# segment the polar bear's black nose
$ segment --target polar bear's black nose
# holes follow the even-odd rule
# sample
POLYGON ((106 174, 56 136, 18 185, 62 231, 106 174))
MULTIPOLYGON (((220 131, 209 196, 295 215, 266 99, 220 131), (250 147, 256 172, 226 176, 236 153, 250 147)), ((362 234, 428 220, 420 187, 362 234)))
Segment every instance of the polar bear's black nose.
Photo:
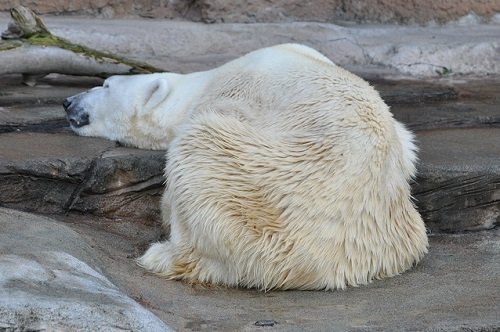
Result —
POLYGON ((63 101, 63 106, 66 112, 68 121, 73 128, 79 128, 89 124, 89 114, 82 109, 78 104, 78 102, 73 103, 70 99, 72 98, 68 98, 63 101))
POLYGON ((68 100, 70 99, 65 99, 63 103, 63 106, 66 112, 67 112, 69 107, 70 107, 71 103, 72 102, 68 100))

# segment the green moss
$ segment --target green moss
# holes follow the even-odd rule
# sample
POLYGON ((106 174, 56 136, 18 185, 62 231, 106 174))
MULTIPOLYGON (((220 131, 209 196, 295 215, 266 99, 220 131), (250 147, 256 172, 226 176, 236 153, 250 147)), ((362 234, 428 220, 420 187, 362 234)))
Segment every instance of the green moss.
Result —
POLYGON ((20 47, 22 46, 22 42, 15 40, 0 40, 0 51, 4 51, 20 47))
POLYGON ((104 61, 109 62, 122 63, 131 67, 129 74, 147 73, 160 72, 161 70, 150 65, 130 60, 108 53, 102 52, 83 46, 75 44, 53 35, 44 33, 37 33, 22 39, 30 44, 40 46, 49 46, 56 47, 89 57, 97 61, 104 61))

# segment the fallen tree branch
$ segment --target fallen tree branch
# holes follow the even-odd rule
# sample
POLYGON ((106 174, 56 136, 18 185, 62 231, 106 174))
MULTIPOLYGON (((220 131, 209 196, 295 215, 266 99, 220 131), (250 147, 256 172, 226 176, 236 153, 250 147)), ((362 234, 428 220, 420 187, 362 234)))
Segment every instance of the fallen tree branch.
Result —
POLYGON ((114 75, 120 75, 159 72, 165 71, 145 63, 129 60, 114 54, 99 51, 73 43, 50 33, 44 23, 34 12, 27 8, 20 6, 10 10, 12 19, 7 30, 2 33, 0 44, 0 75, 18 73, 23 74, 25 84, 32 86, 36 84, 36 79, 51 73, 55 73, 71 75, 107 77, 114 75))

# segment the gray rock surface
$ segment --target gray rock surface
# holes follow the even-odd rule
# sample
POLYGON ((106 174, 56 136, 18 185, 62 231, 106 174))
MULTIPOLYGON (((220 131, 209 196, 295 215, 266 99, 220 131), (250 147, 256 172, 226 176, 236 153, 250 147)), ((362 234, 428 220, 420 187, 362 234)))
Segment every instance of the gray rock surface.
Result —
MULTIPOLYGON (((500 64, 498 57, 500 46, 499 25, 448 26, 440 27, 365 25, 340 25, 310 22, 238 24, 207 24, 163 20, 149 21, 133 19, 117 20, 80 19, 71 17, 48 17, 44 20, 52 33, 71 41, 104 51, 112 52, 137 60, 148 62, 157 67, 176 72, 184 72, 209 69, 248 52, 262 47, 289 42, 303 43, 319 50, 338 64, 358 72, 374 71, 394 75, 415 77, 484 76, 500 74, 500 64)), ((8 19, 0 17, 0 26, 7 27, 8 19)))
POLYGON ((68 227, 49 219, 0 208, 0 331, 66 331, 70 330, 89 331, 170 331, 169 327, 158 318, 122 292, 99 271, 103 265, 97 252, 79 235, 68 227))
POLYGON ((360 22, 376 22, 406 24, 437 22, 443 23, 457 20, 467 15, 475 16, 475 21, 481 21, 480 15, 487 21, 489 16, 500 11, 500 5, 493 0, 479 1, 471 1, 467 0, 456 2, 452 5, 444 0, 405 0, 362 1, 318 0, 274 0, 263 2, 245 0, 236 2, 229 0, 209 0, 199 1, 203 21, 214 22, 265 22, 308 21, 335 22, 341 20, 346 20, 360 22))
POLYGON ((156 316, 176 331, 262 331, 263 327, 254 326, 257 321, 272 320, 277 322, 271 331, 495 331, 500 329, 500 293, 497 286, 500 281, 500 229, 456 235, 436 235, 430 237, 430 251, 420 264, 402 275, 372 283, 367 286, 331 292, 289 291, 265 293, 253 290, 192 286, 176 281, 169 281, 146 273, 133 263, 133 258, 143 252, 148 243, 157 239, 160 230, 124 220, 111 223, 79 215, 59 216, 54 220, 0 208, 0 304, 1 328, 12 329, 17 326, 26 329, 68 330, 79 328, 84 331, 101 330, 113 330, 154 331, 168 328, 157 321, 156 316))
MULTIPOLYGON (((251 290, 193 288, 184 284, 166 281, 153 276, 144 276, 138 284, 133 277, 123 283, 118 279, 121 274, 117 274, 115 282, 130 295, 140 294, 154 312, 176 329, 196 331, 263 331, 254 325, 257 320, 270 319, 279 322, 271 331, 498 331, 500 327, 500 294, 498 287, 500 272, 500 235, 497 229, 493 231, 459 235, 432 236, 430 240, 430 252, 419 266, 397 277, 375 282, 368 286, 332 292, 306 292, 294 291, 262 293, 251 290)), ((129 276, 141 276, 136 272, 127 270, 129 276)))
POLYGON ((159 218, 158 200, 162 192, 163 170, 165 159, 165 152, 140 150, 116 146, 114 142, 101 139, 80 137, 70 133, 55 133, 12 132, 0 135, 0 201, 2 205, 46 213, 62 213, 72 210, 116 218, 126 217, 148 223, 159 218))
POLYGON ((464 230, 490 229, 500 224, 500 128, 481 129, 457 129, 422 131, 418 133, 417 137, 420 148, 420 157, 419 174, 413 186, 413 194, 417 201, 417 205, 429 229, 444 232, 464 230))
POLYGON ((375 78, 371 81, 389 106, 396 119, 404 123, 411 129, 415 131, 449 128, 483 128, 500 127, 500 112, 498 106, 500 102, 500 79, 489 79, 466 81, 448 81, 444 80, 432 81, 379 80, 375 78))
MULTIPOLYGON (((38 13, 73 14, 91 15, 105 18, 129 16, 141 16, 146 17, 183 19, 210 22, 270 22, 309 21, 332 22, 340 20, 348 20, 360 22, 377 22, 407 24, 437 22, 442 23, 451 21, 470 22, 490 21, 494 14, 500 12, 500 4, 494 0, 484 0, 480 1, 468 0, 456 1, 452 3, 446 0, 394 0, 372 1, 312 0, 276 0, 258 1, 242 0, 238 1, 224 0, 188 0, 166 1, 113 0, 109 1, 89 0, 62 0, 54 1, 30 0, 29 6, 38 13)), ((13 0, 5 0, 0 3, 0 11, 4 11, 20 2, 13 0)))
POLYGON ((418 176, 412 185, 418 208, 431 231, 436 232, 450 232, 467 230, 488 229, 500 224, 500 112, 498 105, 500 98, 500 81, 484 81, 478 82, 454 83, 441 85, 427 82, 375 82, 376 87, 390 106, 396 118, 415 131, 420 149, 419 157, 418 176))

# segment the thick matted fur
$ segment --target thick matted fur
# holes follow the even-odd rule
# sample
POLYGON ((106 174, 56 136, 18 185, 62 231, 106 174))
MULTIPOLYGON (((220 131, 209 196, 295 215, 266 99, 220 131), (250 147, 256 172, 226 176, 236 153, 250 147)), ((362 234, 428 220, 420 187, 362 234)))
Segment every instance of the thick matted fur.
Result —
POLYGON ((131 78, 117 77, 109 79, 104 87, 68 99, 66 106, 74 129, 78 134, 105 137, 143 148, 167 148, 166 189, 162 200, 163 222, 171 226, 170 240, 152 245, 137 262, 146 269, 167 278, 262 289, 333 289, 365 284, 376 278, 393 276, 406 270, 419 261, 427 251, 428 243, 424 223, 411 201, 409 181, 414 174, 416 157, 412 134, 396 121, 379 95, 367 82, 337 66, 318 52, 302 45, 287 44, 258 50, 213 70, 185 75, 169 74, 139 75, 131 78))

